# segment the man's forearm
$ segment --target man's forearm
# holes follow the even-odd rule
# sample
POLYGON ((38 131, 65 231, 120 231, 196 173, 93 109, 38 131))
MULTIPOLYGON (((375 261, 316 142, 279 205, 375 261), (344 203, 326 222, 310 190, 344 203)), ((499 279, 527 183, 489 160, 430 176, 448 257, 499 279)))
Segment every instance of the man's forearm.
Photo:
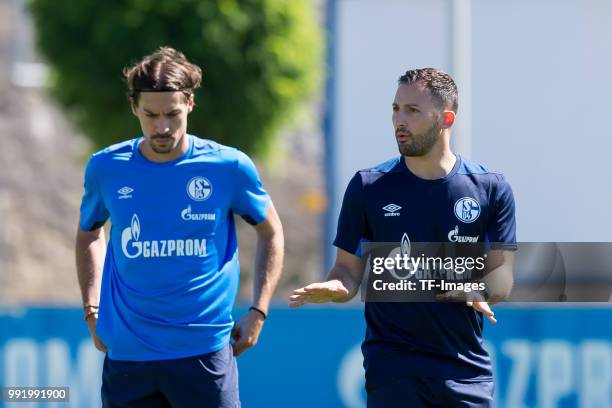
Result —
POLYGON ((76 242, 76 262, 77 274, 82 297, 83 305, 99 305, 99 298, 102 272, 105 254, 105 242, 103 229, 99 236, 94 239, 78 234, 76 242))
POLYGON ((513 286, 513 266, 514 252, 510 251, 496 250, 488 252, 487 265, 488 273, 483 277, 482 282, 484 282, 488 296, 488 302, 491 304, 499 303, 508 299, 511 293, 513 286))
POLYGON ((512 264, 502 264, 487 274, 482 280, 485 285, 488 296, 488 303, 492 305, 504 301, 508 299, 511 293, 513 285, 512 270, 512 264))
POLYGON ((284 254, 284 240, 283 233, 281 228, 269 237, 262 238, 258 238, 256 251, 254 273, 254 306, 267 314, 271 298, 281 276, 284 254))

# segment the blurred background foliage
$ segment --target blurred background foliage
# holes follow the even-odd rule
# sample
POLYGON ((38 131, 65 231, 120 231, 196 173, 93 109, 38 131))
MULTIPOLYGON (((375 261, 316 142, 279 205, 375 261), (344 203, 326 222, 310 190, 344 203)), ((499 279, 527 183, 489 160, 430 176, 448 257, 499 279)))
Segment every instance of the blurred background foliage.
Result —
POLYGON ((175 47, 203 69, 203 87, 196 92, 197 109, 189 117, 189 132, 234 146, 261 158, 269 153, 280 127, 289 123, 319 87, 323 71, 322 50, 323 34, 310 0, 115 0, 102 2, 91 0, 30 0, 30 6, 37 28, 37 43, 52 70, 51 92, 66 108, 78 126, 99 147, 140 135, 141 131, 127 104, 125 83, 121 74, 123 68, 164 45, 175 47))

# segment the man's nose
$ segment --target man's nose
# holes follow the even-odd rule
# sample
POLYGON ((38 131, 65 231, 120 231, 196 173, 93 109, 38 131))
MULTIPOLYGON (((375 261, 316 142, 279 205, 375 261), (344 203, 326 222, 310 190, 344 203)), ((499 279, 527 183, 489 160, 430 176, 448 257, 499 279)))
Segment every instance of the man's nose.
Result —
POLYGON ((395 120, 393 123, 394 127, 396 130, 401 128, 402 129, 408 129, 408 121, 404 120, 395 120))
POLYGON ((393 118, 393 122, 396 128, 402 126, 407 126, 408 122, 408 115, 402 112, 394 112, 393 118))
POLYGON ((162 117, 157 121, 155 130, 157 134, 162 134, 166 133, 170 130, 169 127, 169 121, 166 117, 162 117))

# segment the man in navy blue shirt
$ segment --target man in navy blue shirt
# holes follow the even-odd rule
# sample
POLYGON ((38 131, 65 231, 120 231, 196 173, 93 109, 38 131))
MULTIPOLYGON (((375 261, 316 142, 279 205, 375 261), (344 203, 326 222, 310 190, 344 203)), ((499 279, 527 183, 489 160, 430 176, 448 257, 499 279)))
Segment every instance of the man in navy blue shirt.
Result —
POLYGON ((486 291, 448 292, 438 297, 439 302, 369 302, 365 303, 366 337, 362 345, 369 407, 494 407, 491 361, 482 344, 483 315, 495 324, 496 320, 489 305, 507 298, 511 289, 513 252, 516 248, 513 192, 503 176, 455 155, 450 148, 451 129, 458 109, 457 87, 450 76, 435 68, 409 70, 401 76, 393 104, 392 120, 400 156, 372 168, 358 171, 348 185, 340 214, 336 239, 337 255, 335 264, 325 281, 297 289, 290 298, 290 307, 298 307, 308 303, 345 302, 356 296, 363 279, 363 268, 359 257, 360 243, 365 242, 481 242, 489 249, 486 260, 486 291))
POLYGON ((187 134, 187 119, 194 106, 194 91, 201 83, 201 70, 173 48, 163 47, 125 70, 132 112, 139 119, 143 135, 109 147, 92 155, 86 168, 76 249, 77 269, 84 305, 85 319, 96 348, 106 353, 103 372, 102 399, 104 407, 188 407, 235 408, 240 406, 235 357, 254 345, 264 324, 271 297, 280 275, 283 256, 283 232, 279 218, 250 158, 239 150, 187 134), (235 323, 232 312, 239 280, 238 248, 234 220, 236 214, 255 227, 257 246, 254 273, 254 304, 245 315, 235 323), (103 226, 109 218, 113 224, 107 246, 103 226))

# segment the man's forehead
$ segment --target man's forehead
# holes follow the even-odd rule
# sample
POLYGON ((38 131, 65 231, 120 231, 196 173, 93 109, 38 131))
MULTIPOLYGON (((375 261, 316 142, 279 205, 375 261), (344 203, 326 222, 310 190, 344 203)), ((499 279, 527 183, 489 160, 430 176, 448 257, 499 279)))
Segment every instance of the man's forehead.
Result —
POLYGON ((158 108, 179 107, 182 105, 186 104, 186 100, 185 96, 182 92, 178 91, 173 92, 169 91, 167 92, 140 92, 139 103, 144 109, 148 106, 152 108, 158 108))
POLYGON ((395 96, 395 103, 410 103, 410 101, 414 101, 414 103, 421 104, 427 101, 431 103, 432 97, 431 92, 423 81, 416 81, 418 82, 407 84, 409 83, 400 83, 397 89, 395 96))

